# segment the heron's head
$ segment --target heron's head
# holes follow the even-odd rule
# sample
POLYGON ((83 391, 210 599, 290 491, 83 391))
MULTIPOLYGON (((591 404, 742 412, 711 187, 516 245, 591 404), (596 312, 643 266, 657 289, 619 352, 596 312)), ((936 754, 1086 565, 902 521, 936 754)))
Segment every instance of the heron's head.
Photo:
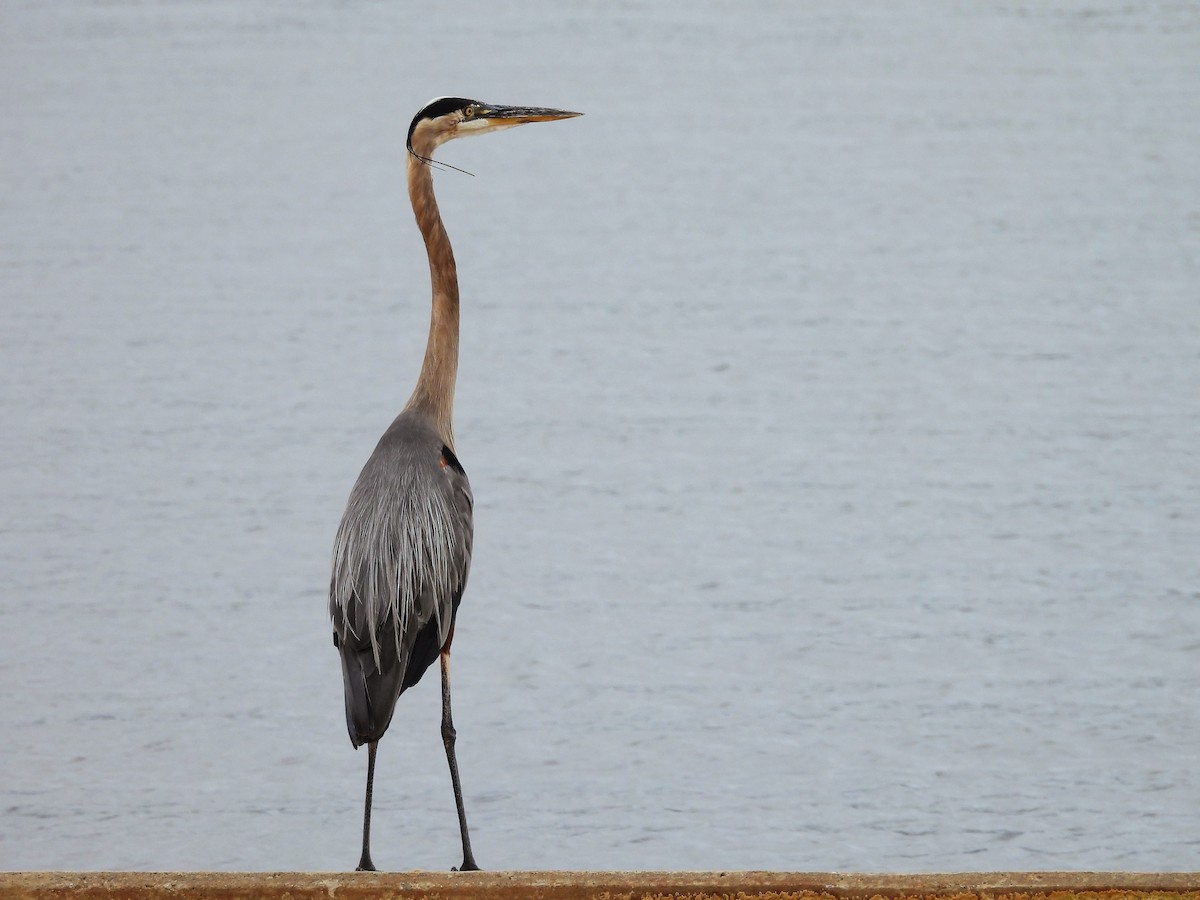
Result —
POLYGON ((444 97, 432 100, 415 115, 408 131, 407 146, 410 153, 424 159, 438 146, 455 138, 501 130, 529 123, 551 121, 578 116, 582 113, 556 109, 532 107, 500 106, 464 98, 444 97))

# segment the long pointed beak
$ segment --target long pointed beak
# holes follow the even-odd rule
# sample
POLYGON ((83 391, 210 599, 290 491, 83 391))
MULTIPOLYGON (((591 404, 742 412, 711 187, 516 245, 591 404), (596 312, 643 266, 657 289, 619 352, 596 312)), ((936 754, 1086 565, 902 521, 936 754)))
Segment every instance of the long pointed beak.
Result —
POLYGON ((547 108, 512 106, 494 106, 480 110, 479 117, 501 124, 507 124, 516 125, 530 123, 551 121, 580 116, 582 113, 578 112, 547 108))

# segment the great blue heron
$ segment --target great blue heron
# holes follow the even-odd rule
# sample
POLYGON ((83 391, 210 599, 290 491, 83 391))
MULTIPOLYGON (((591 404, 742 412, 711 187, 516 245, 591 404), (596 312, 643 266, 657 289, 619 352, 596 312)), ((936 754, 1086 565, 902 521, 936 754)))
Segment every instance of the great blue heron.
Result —
POLYGON ((431 323, 421 372, 409 401, 380 439, 353 487, 335 539, 329 605, 335 646, 339 649, 343 669, 347 726, 353 746, 369 746, 360 870, 375 870, 369 848, 372 793, 377 743, 388 727, 399 695, 417 683, 434 660, 440 657, 442 696, 442 733, 457 810, 463 849, 462 870, 477 870, 469 838, 458 771, 450 701, 449 656, 456 615, 468 574, 472 548, 472 495, 467 476, 454 451, 451 423, 459 343, 459 294, 454 254, 439 212, 432 185, 431 157, 437 147, 454 138, 580 115, 564 110, 493 105, 463 98, 437 98, 416 113, 408 130, 407 182, 412 207, 427 249, 432 283, 431 323))

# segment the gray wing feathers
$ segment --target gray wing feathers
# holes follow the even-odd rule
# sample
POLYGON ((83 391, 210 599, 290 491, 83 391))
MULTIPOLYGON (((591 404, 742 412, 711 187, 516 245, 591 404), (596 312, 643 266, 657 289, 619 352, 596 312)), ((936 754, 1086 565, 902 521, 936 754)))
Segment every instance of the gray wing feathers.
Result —
POLYGON ((382 672, 381 641, 394 642, 401 673, 407 668, 412 645, 419 631, 432 620, 436 622, 440 647, 449 636, 456 600, 460 597, 468 575, 472 545, 472 495, 465 473, 441 463, 441 444, 435 435, 414 434, 408 429, 394 435, 395 425, 382 439, 353 488, 336 537, 330 591, 330 615, 343 641, 370 645, 376 668, 382 672))

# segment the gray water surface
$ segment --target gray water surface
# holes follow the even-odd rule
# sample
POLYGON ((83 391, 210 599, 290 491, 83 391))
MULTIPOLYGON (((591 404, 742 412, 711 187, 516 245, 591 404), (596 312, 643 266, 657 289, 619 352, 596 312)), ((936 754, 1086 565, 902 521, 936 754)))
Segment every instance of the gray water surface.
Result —
MULTIPOLYGON (((476 557, 453 648, 460 761, 478 861, 487 868, 896 870, 1197 869, 1200 841, 1200 7, 1190 3, 533 4, 216 3, 152 1, 0 4, 0 563, 0 867, 11 869, 349 869, 357 858, 365 754, 351 751, 324 601, 333 532, 352 481, 416 377, 428 319, 427 267, 403 189, 403 140, 412 112, 437 93, 584 110, 585 117, 444 147, 441 158, 476 174, 439 173, 437 187, 460 263, 465 318, 455 435, 476 494, 476 557)), ((433 676, 405 696, 379 754, 374 858, 383 868, 447 868, 459 859, 433 676)))

